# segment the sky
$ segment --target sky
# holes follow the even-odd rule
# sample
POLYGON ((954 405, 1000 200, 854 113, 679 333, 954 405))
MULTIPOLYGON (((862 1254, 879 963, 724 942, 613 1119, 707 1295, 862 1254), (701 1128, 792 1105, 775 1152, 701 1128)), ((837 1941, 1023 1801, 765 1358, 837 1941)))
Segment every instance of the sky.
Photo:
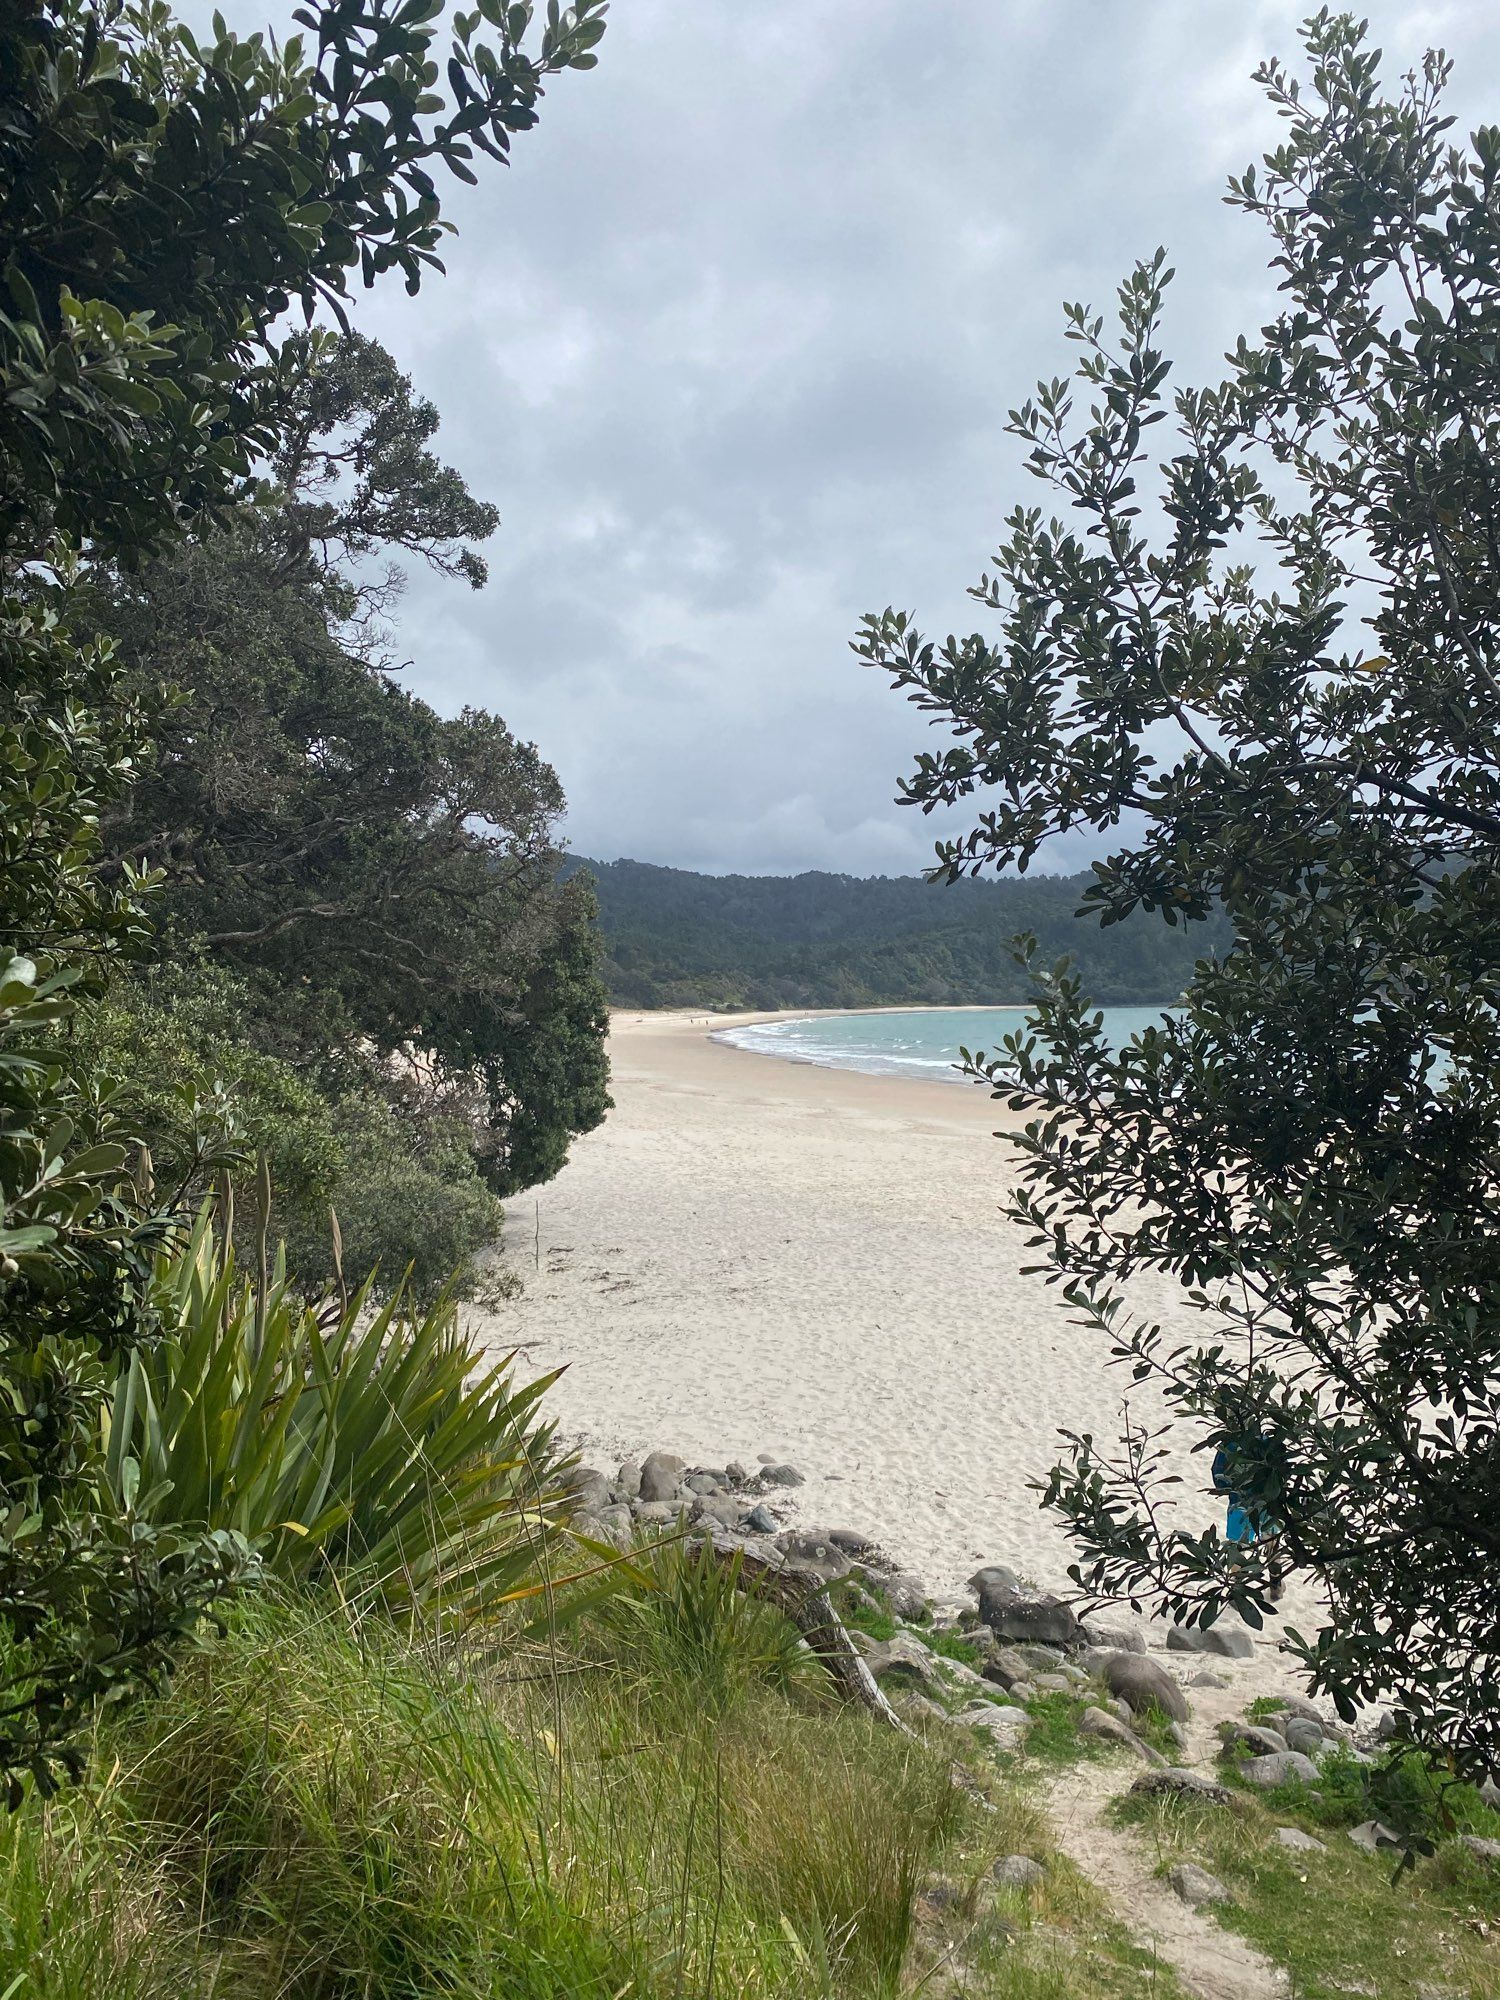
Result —
MULTIPOLYGON (((501 513, 485 591, 413 572, 393 635, 409 686, 446 713, 470 703, 497 711, 557 767, 569 798, 567 840, 578 853, 720 872, 915 873, 930 859, 935 823, 894 803, 897 778, 928 739, 928 723, 848 650, 862 613, 896 604, 939 635, 983 622, 964 592, 990 559, 1010 507, 1034 494, 1004 414, 1071 355, 1060 333, 1065 298, 1105 305, 1133 261, 1165 244, 1177 269, 1164 339, 1180 380, 1211 378, 1239 330, 1253 331, 1273 295, 1259 225, 1222 204, 1224 181, 1275 142, 1279 123, 1249 78, 1264 55, 1294 56, 1303 0, 615 0, 597 70, 558 78, 512 165, 452 194, 448 273, 410 302, 397 291, 360 296, 356 321, 388 346, 442 413, 439 449, 501 513)), ((1365 8, 1394 78, 1436 42, 1457 61, 1449 105, 1465 128, 1500 111, 1500 6, 1493 0, 1376 1, 1365 8)), ((1076 868, 1088 852, 1062 845, 1047 865, 1076 868)))

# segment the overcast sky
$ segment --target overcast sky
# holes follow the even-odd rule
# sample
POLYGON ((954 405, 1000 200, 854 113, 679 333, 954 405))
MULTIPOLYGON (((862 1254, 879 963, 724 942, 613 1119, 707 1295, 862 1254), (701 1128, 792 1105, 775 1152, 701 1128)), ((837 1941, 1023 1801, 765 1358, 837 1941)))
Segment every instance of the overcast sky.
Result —
MULTIPOLYGON (((557 766, 571 801, 567 835, 578 852, 712 870, 914 873, 931 854, 932 823, 892 803, 896 778, 925 737, 924 721, 847 650, 861 613, 896 603, 941 633, 978 622, 963 592, 992 553, 1005 511, 1028 491, 1003 413, 1067 360, 1060 301, 1107 302, 1131 260, 1165 243, 1178 270, 1166 341, 1183 377, 1206 376, 1270 298, 1261 231, 1220 201, 1225 178, 1274 143, 1277 122, 1248 78, 1264 54, 1294 54, 1300 0, 616 0, 596 71, 560 78, 510 168, 453 198, 449 274, 411 301, 387 292, 359 301, 358 322, 385 342, 443 413, 441 449, 502 512, 486 591, 413 574, 395 634, 414 688, 446 712, 470 702, 497 710, 557 766)), ((1437 41, 1457 59, 1451 107, 1467 126, 1500 114, 1500 7, 1492 0, 1367 5, 1393 76, 1437 41)))

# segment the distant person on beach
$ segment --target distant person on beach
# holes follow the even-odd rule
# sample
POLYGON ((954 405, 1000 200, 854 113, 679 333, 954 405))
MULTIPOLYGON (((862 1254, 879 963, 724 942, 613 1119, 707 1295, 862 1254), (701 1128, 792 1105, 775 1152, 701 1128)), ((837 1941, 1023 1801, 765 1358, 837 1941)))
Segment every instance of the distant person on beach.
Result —
POLYGON ((1259 1540, 1268 1544, 1270 1582, 1273 1595, 1280 1592, 1284 1575, 1277 1553, 1279 1523, 1257 1493, 1257 1469, 1264 1469, 1268 1440, 1238 1437, 1225 1439, 1216 1450, 1212 1465, 1212 1478, 1215 1490, 1225 1496, 1227 1504, 1225 1539, 1244 1548, 1259 1540))

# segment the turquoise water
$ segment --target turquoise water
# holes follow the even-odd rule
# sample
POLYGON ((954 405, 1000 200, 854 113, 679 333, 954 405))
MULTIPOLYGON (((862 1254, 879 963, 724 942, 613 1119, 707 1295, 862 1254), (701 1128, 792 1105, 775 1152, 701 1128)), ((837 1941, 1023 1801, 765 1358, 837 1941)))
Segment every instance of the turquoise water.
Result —
MULTIPOLYGON (((969 1009, 920 1009, 787 1020, 721 1030, 713 1038, 750 1051, 832 1068, 960 1082, 960 1049, 996 1049, 1004 1036, 1023 1026, 1026 1009, 985 1007, 969 1009)), ((1149 1007, 1103 1008, 1106 1036, 1116 1044, 1146 1026, 1160 1021, 1166 1009, 1149 1007)))

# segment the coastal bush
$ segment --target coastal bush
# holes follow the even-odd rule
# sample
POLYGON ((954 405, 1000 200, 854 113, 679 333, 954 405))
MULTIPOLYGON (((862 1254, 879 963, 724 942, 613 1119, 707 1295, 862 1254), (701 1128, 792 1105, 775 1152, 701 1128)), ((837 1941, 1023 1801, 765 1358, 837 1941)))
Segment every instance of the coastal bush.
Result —
POLYGON ((1500 128, 1483 125, 1457 145, 1441 100, 1450 66, 1433 52, 1387 97, 1364 26, 1325 7, 1306 23, 1307 76, 1270 61, 1258 74, 1283 128, 1280 145, 1230 185, 1228 200, 1267 226, 1281 302, 1258 332, 1235 343, 1227 381, 1171 394, 1160 331, 1171 272, 1159 251, 1120 287, 1118 332, 1081 304, 1066 308, 1077 375, 1042 383, 1010 423, 1064 518, 1022 506, 974 595, 999 629, 934 643, 896 609, 868 618, 856 648, 953 738, 919 758, 904 795, 926 811, 980 800, 980 817, 937 849, 943 879, 1031 864, 1056 834, 1113 841, 1082 901, 1098 923, 1189 925, 1200 954, 1179 1010, 1115 1048, 1078 975, 1020 944, 1036 985, 1036 1022, 970 1066, 1029 1120, 1011 1210, 1065 1304, 1147 1396, 1120 1442, 1075 1434, 1044 1492, 1075 1538, 1077 1584, 1096 1598, 1153 1601, 1184 1625, 1271 1616, 1285 1570, 1308 1572, 1324 1603, 1321 1629, 1294 1637, 1312 1681, 1348 1721, 1370 1701, 1399 1706, 1404 1731, 1466 1777, 1500 1769, 1500 1028, 1500 600, 1496 569, 1500 372, 1480 329, 1500 316, 1500 128), (1181 1445, 1200 1451, 1262 1533, 1235 1543, 1179 1505, 1181 1445), (1158 1321, 1150 1301, 1164 1278, 1180 1284, 1188 1331, 1158 1321))
POLYGON ((376 1307, 367 1286, 341 1302, 310 1303, 289 1279, 283 1254, 266 1258, 256 1280, 241 1276, 233 1249, 217 1241, 213 1206, 205 1204, 186 1244, 161 1261, 151 1290, 159 1336, 131 1354, 113 1389, 107 1415, 107 1472, 119 1505, 136 1519, 201 1530, 228 1530, 256 1549, 267 1570, 290 1580, 314 1580, 338 1571, 347 1590, 363 1583, 389 1600, 444 1595, 472 1612, 523 1590, 540 1563, 561 1500, 552 1428, 537 1409, 552 1375, 516 1387, 506 1364, 490 1365, 460 1337, 451 1299, 416 1310, 400 1290, 376 1307))

